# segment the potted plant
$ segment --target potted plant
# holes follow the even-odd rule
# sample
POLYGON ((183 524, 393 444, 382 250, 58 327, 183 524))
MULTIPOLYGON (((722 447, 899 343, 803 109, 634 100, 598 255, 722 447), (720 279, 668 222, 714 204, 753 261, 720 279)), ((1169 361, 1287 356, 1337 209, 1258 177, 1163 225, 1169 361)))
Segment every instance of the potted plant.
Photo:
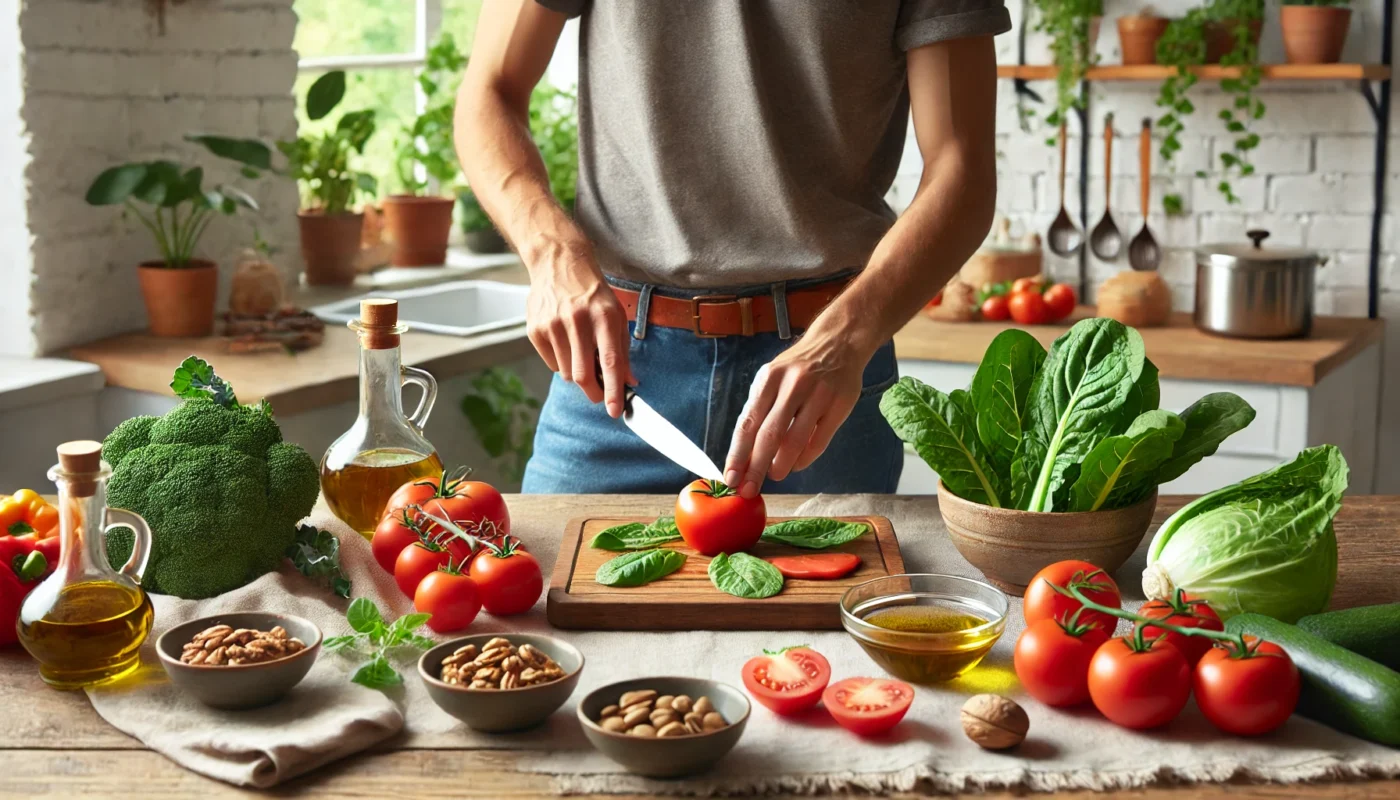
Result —
POLYGON ((1230 393, 1208 394, 1178 415, 1159 408, 1158 373, 1146 356, 1138 331, 1113 320, 1093 317, 1077 323, 1046 352, 1036 339, 1020 329, 1005 330, 990 343, 968 389, 944 393, 906 376, 884 394, 879 407, 891 426, 939 475, 939 508, 952 539, 964 557, 1001 589, 1019 592, 1039 569, 1065 558, 1085 559, 1112 573, 1134 552, 1151 523, 1158 485, 1174 479, 1215 450, 1225 438, 1248 425, 1256 413, 1244 400, 1230 393))
POLYGON ((1080 106, 1079 87, 1088 68, 1096 62, 1095 45, 1103 13, 1103 0, 1033 0, 1039 15, 1034 30, 1049 34, 1053 62, 1058 68, 1056 81, 1057 99, 1055 110, 1045 118, 1048 125, 1058 126, 1067 112, 1080 106))
POLYGON ((484 210, 475 195, 469 187, 464 187, 458 191, 458 201, 461 211, 461 228, 467 248, 476 254, 493 254, 502 253, 507 250, 507 243, 484 210))
POLYGON ((1146 8, 1140 14, 1120 16, 1117 21, 1123 65, 1148 65, 1157 63, 1156 49, 1158 40, 1161 38, 1170 22, 1167 18, 1158 16, 1146 8))
POLYGON ((1280 18, 1286 58, 1289 63, 1300 64, 1336 63, 1340 60, 1350 24, 1351 10, 1348 6, 1349 0, 1284 0, 1281 10, 1280 18))
POLYGON ((200 240, 215 214, 234 215, 240 207, 257 210, 257 203, 243 191, 227 185, 204 188, 202 167, 185 167, 167 160, 118 165, 101 172, 86 192, 86 202, 95 206, 120 205, 153 234, 161 258, 139 264, 138 276, 152 334, 159 336, 182 337, 206 336, 212 333, 218 281, 217 264, 194 256, 200 240))
POLYGON ((458 49, 452 36, 445 32, 428 51, 425 66, 416 79, 425 101, 424 110, 401 133, 397 151, 396 168, 398 180, 405 193, 391 195, 384 200, 383 211, 387 236, 392 243, 391 263, 402 267, 436 265, 445 263, 454 205, 451 190, 461 171, 454 152, 453 136, 454 88, 468 60, 458 49), (434 185, 448 196, 426 194, 434 185))
POLYGON ((573 91, 545 84, 538 87, 532 95, 529 107, 529 120, 533 138, 545 165, 552 193, 563 208, 572 215, 576 201, 578 172, 578 144, 577 97, 573 91))

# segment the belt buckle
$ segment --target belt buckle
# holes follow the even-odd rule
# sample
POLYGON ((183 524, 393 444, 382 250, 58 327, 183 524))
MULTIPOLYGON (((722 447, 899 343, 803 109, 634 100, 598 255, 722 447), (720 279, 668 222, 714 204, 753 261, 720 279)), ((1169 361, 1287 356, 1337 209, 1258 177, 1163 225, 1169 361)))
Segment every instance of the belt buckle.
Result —
MULTIPOLYGON (((718 333, 706 333, 701 330, 700 311, 702 304, 714 304, 739 301, 738 295, 726 294, 714 294, 712 295, 698 295, 690 298, 690 311, 693 334, 699 338, 725 338, 730 334, 718 333)), ((752 321, 751 303, 741 303, 741 313, 744 317, 744 327, 747 331, 752 329, 752 321)))

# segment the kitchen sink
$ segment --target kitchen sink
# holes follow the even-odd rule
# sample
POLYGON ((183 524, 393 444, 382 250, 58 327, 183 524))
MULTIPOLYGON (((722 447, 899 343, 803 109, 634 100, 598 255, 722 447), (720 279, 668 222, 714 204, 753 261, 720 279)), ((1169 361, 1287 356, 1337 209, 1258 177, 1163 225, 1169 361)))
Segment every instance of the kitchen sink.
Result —
MULTIPOLYGON (((392 298, 399 301, 399 320, 414 330, 466 337, 521 325, 526 322, 526 298, 529 287, 493 281, 465 280, 411 289, 376 293, 371 296, 392 298)), ((315 307, 310 310, 325 322, 342 324, 359 317, 360 296, 315 307)))

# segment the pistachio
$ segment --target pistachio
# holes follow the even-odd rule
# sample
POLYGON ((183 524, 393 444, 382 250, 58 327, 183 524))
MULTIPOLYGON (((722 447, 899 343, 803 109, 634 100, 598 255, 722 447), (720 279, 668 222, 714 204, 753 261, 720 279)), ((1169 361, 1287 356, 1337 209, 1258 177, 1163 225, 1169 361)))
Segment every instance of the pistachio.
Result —
POLYGON ((624 723, 629 729, 650 718, 648 709, 642 707, 638 707, 623 715, 624 723))
POLYGON ((605 707, 604 707, 600 713, 600 718, 606 718, 615 716, 619 716, 620 708, 616 705, 610 705, 605 707))
POLYGON ((702 715, 716 710, 711 700, 706 696, 702 696, 696 700, 691 711, 702 715))
POLYGON ((692 699, 686 695, 677 695, 672 699, 671 707, 675 710, 683 714, 691 710, 692 704, 692 699))
MULTIPOLYGON (((517 648, 503 637, 493 637, 480 652, 473 644, 463 646, 443 660, 439 678, 446 683, 467 686, 472 689, 510 689, 547 683, 563 678, 565 674, 562 668, 539 649, 526 645, 517 648)), ((274 639, 274 645, 285 645, 287 652, 303 649, 304 645, 299 640, 291 639, 282 642, 274 639)))
POLYGON ((607 731, 619 733, 625 732, 626 728, 625 722, 621 717, 615 716, 605 717, 599 724, 601 728, 607 731))
POLYGON ((652 726, 648 724, 639 724, 627 731, 629 735, 647 738, 655 738, 657 735, 657 730, 652 726))
POLYGON ((657 732, 658 737, 670 737, 687 735, 688 731, 682 723, 673 721, 661 727, 657 732))
POLYGON ((709 712, 702 718, 702 728, 706 731, 718 730, 727 726, 727 724, 723 716, 717 712, 709 712))
POLYGON ((641 702, 654 700, 659 694, 653 690, 636 690, 630 692, 624 693, 619 700, 619 705, 625 708, 641 702))

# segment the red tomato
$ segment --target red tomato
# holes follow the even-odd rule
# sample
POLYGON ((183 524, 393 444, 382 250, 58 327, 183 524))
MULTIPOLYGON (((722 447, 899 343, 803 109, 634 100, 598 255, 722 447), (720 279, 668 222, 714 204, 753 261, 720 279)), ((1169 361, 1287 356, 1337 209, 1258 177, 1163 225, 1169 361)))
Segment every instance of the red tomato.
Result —
POLYGON ((413 597, 414 606, 418 611, 431 615, 426 624, 432 630, 439 633, 447 633, 463 630, 471 624, 482 608, 477 586, 473 579, 454 569, 440 568, 424 577, 417 587, 413 597))
POLYGON ((930 309, 938 306, 941 304, 943 297, 943 292, 941 289, 925 306, 926 309, 930 309))
POLYGON ((910 685, 899 681, 861 677, 845 679, 827 687, 822 694, 822 703, 841 726, 859 735, 868 736, 883 733, 894 727, 905 715, 913 701, 914 691, 910 685))
POLYGON ((416 505, 431 513, 468 526, 488 525, 495 528, 497 535, 509 534, 509 513, 503 498, 495 488, 486 483, 451 477, 445 472, 438 478, 415 481, 404 484, 390 498, 386 506, 385 515, 394 514, 400 509, 416 505))
MULTIPOLYGON (((1144 604, 1138 612, 1141 616, 1164 621, 1182 628, 1198 628, 1217 631, 1224 631, 1223 622, 1205 601, 1192 600, 1179 590, 1176 597, 1170 600, 1154 600, 1144 604)), ((1149 625, 1144 626, 1139 622, 1144 638, 1153 639, 1165 634, 1166 640, 1178 648, 1190 665, 1194 666, 1212 648, 1213 640, 1202 636, 1188 636, 1149 625)))
POLYGON ((1019 324, 1030 325, 1044 324, 1050 321, 1052 317, 1050 310, 1041 294, 1036 290, 1026 292, 1014 292, 1010 295, 1009 306, 1009 312, 1012 319, 1019 324))
MULTIPOLYGON (((1033 577, 1024 594, 1024 619, 1028 627, 1044 619, 1068 621, 1083 605, 1073 598, 1056 592, 1050 584, 1066 588, 1071 584, 1079 585, 1087 598, 1099 604, 1115 608, 1121 608, 1120 592, 1114 580, 1103 571, 1089 562, 1074 560, 1066 560, 1047 566, 1033 577)), ((1080 622, 1099 626, 1106 634, 1112 635, 1116 628, 1118 619, 1102 612, 1086 610, 1078 616, 1080 622)))
POLYGON ((1222 731, 1236 735, 1251 736, 1267 733, 1281 726, 1291 715, 1297 703, 1300 690, 1299 672, 1287 653, 1280 646, 1267 642, 1260 642, 1252 636, 1245 639, 1254 649, 1250 653, 1238 654, 1237 648, 1218 644, 1202 657, 1196 668, 1194 686, 1197 705, 1210 722, 1222 731))
POLYGON ((1029 694, 1047 705, 1060 707, 1077 705, 1089 701, 1088 676, 1089 665, 1095 653, 1108 639, 1108 634, 1097 626, 1081 624, 1068 628, 1057 620, 1043 619, 1026 628, 1018 638, 1014 650, 1013 663, 1018 678, 1029 694))
POLYGON ((1179 650, 1164 640, 1146 642, 1142 651, 1133 649, 1130 636, 1110 640, 1098 649, 1089 664, 1088 683, 1089 693, 1096 708, 1112 722, 1127 728, 1146 729, 1166 724, 1175 718, 1186 704, 1191 692, 1191 668, 1179 650))
POLYGON ((518 543, 512 539, 505 546, 495 550, 488 548, 471 561, 469 574, 479 587, 483 604, 489 613, 499 616, 523 613, 533 607, 543 591, 542 570, 533 556, 518 548, 518 543))
POLYGON ((1050 314, 1050 321, 1056 321, 1066 318, 1074 309, 1077 304, 1077 298, 1073 288, 1066 284, 1058 283, 1051 286, 1044 290, 1042 296, 1050 314))
POLYGON ((1008 295, 993 295, 985 299, 981 305, 980 310, 983 319, 990 321, 1004 321, 1010 317, 1009 300, 1008 295))
POLYGON ((400 509, 394 513, 385 517, 376 528, 371 541, 372 554, 377 562, 388 572, 393 573, 398 556, 407 547, 419 541, 419 526, 408 509, 400 509))
POLYGON ((397 584, 403 593, 409 597, 414 597, 417 588, 421 581, 436 570, 449 564, 450 554, 443 548, 420 541, 403 549, 396 560, 393 572, 397 584))
POLYGON ((859 556, 849 553, 823 553, 793 556, 770 557, 766 559, 778 569, 786 578, 821 580, 840 578, 858 569, 862 562, 859 556))
POLYGON ((758 541, 766 522, 766 507, 761 495, 745 500, 738 493, 721 482, 699 479, 686 486, 678 496, 675 512, 676 525, 682 537, 689 546, 706 556, 746 551, 758 541))
POLYGON ((1031 292, 1040 293, 1046 290, 1044 284, 1045 280, 1043 276, 1017 278, 1012 285, 1010 292, 1012 294, 1026 292, 1031 292))
POLYGON ((742 674, 744 686, 759 703, 780 715, 791 715, 813 707, 821 699, 831 677, 830 665, 822 654, 805 647, 795 647, 754 657, 745 663, 742 674))

